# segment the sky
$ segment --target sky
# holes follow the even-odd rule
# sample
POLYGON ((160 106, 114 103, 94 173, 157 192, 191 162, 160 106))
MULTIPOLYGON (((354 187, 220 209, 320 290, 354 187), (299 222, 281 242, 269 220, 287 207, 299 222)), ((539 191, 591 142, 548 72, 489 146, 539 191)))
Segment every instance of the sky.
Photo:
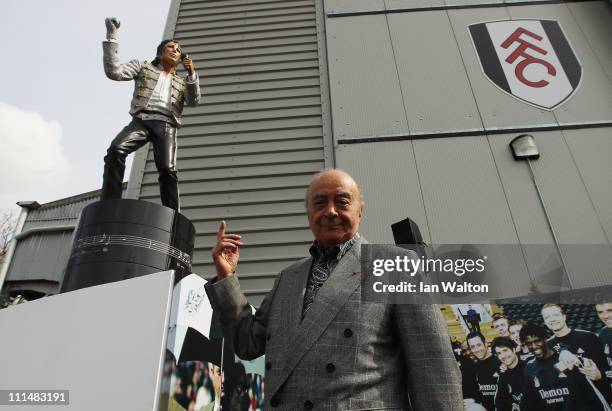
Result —
MULTIPOLYGON (((117 17, 121 23, 118 35, 121 62, 126 62, 134 58, 151 60, 162 37, 171 0, 53 0, 2 0, 2 11, 0 15, 0 33, 4 54, 0 69, 0 212, 19 211, 16 201, 37 201, 41 204, 100 188, 102 180, 103 158, 112 139, 130 121, 129 106, 133 89, 133 82, 116 82, 105 77, 102 64, 102 43, 106 33, 104 18, 110 16, 117 17)), ((129 167, 124 177, 129 178, 129 167)))

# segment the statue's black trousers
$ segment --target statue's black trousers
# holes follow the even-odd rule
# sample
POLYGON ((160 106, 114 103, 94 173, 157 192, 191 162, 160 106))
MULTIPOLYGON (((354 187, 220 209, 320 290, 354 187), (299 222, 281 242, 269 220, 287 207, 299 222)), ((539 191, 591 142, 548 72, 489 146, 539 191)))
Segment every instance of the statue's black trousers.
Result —
POLYGON ((125 169, 125 160, 127 156, 148 142, 152 142, 155 162, 159 175, 159 180, 161 200, 163 205, 178 211, 179 207, 178 188, 178 181, 176 169, 176 142, 177 128, 173 125, 164 121, 156 120, 143 120, 134 116, 132 121, 115 137, 110 146, 104 159, 105 163, 101 199, 121 198, 123 180, 125 169))

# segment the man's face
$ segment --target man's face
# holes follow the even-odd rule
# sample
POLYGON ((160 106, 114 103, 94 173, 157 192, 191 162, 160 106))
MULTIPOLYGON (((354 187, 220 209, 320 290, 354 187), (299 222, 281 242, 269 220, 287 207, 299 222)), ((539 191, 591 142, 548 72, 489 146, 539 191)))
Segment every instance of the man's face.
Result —
POLYGON ((521 346, 520 336, 520 330, 524 327, 520 324, 516 324, 509 327, 510 338, 519 346, 521 346))
POLYGON ((533 353, 535 357, 540 359, 545 357, 547 351, 546 342, 545 340, 533 335, 528 335, 525 340, 525 344, 531 353, 533 353))
POLYGON ((501 346, 497 346, 499 347, 495 347, 495 351, 496 355, 501 362, 505 365, 510 368, 514 368, 518 362, 518 358, 514 349, 507 347, 501 346))
POLYGON ((158 56, 162 65, 174 67, 177 66, 180 61, 181 51, 180 45, 177 43, 173 41, 166 43, 164 47, 160 56, 158 56))
POLYGON ((308 190, 307 201, 308 221, 316 241, 322 246, 333 246, 344 242, 350 239, 357 233, 362 216, 363 207, 357 186, 353 179, 345 173, 337 171, 329 171, 322 174, 312 182, 308 190))
POLYGON ((602 304, 597 304, 596 307, 597 314, 600 319, 607 327, 612 328, 612 303, 606 303, 602 304))
POLYGON ((493 322, 493 326, 499 336, 509 336, 508 325, 508 320, 505 318, 501 318, 493 322))
POLYGON ((467 342, 464 341, 461 345, 462 352, 463 356, 470 358, 472 360, 476 360, 476 358, 472 351, 470 349, 467 343, 467 342))
POLYGON ((566 327, 566 316, 562 312, 560 308, 556 306, 550 306, 552 307, 547 307, 542 310, 542 316, 545 324, 551 331, 556 332, 561 330, 566 327))
POLYGON ((473 354, 475 355, 478 360, 483 360, 489 358, 489 353, 487 348, 485 344, 480 337, 473 337, 468 340, 468 345, 473 354))

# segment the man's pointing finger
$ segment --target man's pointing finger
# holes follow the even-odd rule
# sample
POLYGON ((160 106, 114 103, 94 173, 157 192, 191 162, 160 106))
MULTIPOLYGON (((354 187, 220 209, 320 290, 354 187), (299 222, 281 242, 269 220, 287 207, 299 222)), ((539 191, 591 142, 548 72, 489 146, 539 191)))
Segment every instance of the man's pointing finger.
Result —
POLYGON ((217 239, 218 239, 222 238, 225 234, 226 223, 223 219, 220 223, 219 228, 217 234, 217 239))

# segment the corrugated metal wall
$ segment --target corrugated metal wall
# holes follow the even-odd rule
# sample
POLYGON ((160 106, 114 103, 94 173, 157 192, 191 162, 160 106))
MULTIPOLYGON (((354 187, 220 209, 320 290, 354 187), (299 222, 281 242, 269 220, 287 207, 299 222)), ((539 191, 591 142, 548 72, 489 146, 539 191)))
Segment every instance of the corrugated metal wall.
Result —
POLYGON ((60 201, 44 204, 40 208, 28 211, 28 215, 22 230, 24 232, 33 229, 38 229, 59 226, 75 225, 83 208, 92 203, 99 200, 99 191, 78 196, 74 201, 60 201))
MULTIPOLYGON (((367 206, 362 231, 371 241, 393 242, 389 225, 408 216, 417 221, 426 240, 431 243, 552 244, 552 237, 525 162, 513 161, 508 142, 526 130, 533 134, 543 155, 532 164, 554 229, 563 249, 575 286, 609 283, 608 267, 612 264, 611 252, 612 200, 612 68, 612 6, 604 1, 511 5, 493 4, 467 5, 438 1, 403 2, 391 0, 376 2, 334 0, 326 3, 330 83, 337 166, 351 172, 361 183, 367 206), (540 110, 501 92, 483 75, 467 27, 473 23, 522 18, 558 20, 582 63, 583 77, 576 93, 565 103, 553 111, 540 110), (581 257, 571 258, 581 249, 581 257)), ((536 277, 551 268, 544 256, 525 248, 523 262, 517 262, 536 277)))
POLYGON ((91 203, 99 200, 99 191, 95 191, 41 205, 38 209, 29 210, 21 232, 17 235, 18 241, 8 269, 6 280, 8 286, 12 282, 34 281, 39 280, 55 282, 59 285, 63 277, 64 270, 70 255, 72 235, 82 209, 91 203))
MULTIPOLYGON (((242 234, 245 245, 241 251, 239 274, 243 290, 252 296, 252 303, 258 304, 279 269, 306 255, 312 236, 307 223, 304 204, 305 189, 312 174, 323 168, 325 164, 315 0, 238 0, 194 1, 182 0, 179 6, 174 35, 194 61, 200 76, 203 99, 198 107, 185 109, 183 126, 179 131, 178 162, 182 211, 194 223, 197 232, 193 271, 210 279, 214 274, 210 256, 220 218, 227 220, 231 231, 242 234)), ((157 175, 151 150, 142 166, 136 159, 134 167, 143 171, 135 177, 141 184, 130 182, 131 187, 138 187, 137 198, 149 201, 158 201, 157 175)))

